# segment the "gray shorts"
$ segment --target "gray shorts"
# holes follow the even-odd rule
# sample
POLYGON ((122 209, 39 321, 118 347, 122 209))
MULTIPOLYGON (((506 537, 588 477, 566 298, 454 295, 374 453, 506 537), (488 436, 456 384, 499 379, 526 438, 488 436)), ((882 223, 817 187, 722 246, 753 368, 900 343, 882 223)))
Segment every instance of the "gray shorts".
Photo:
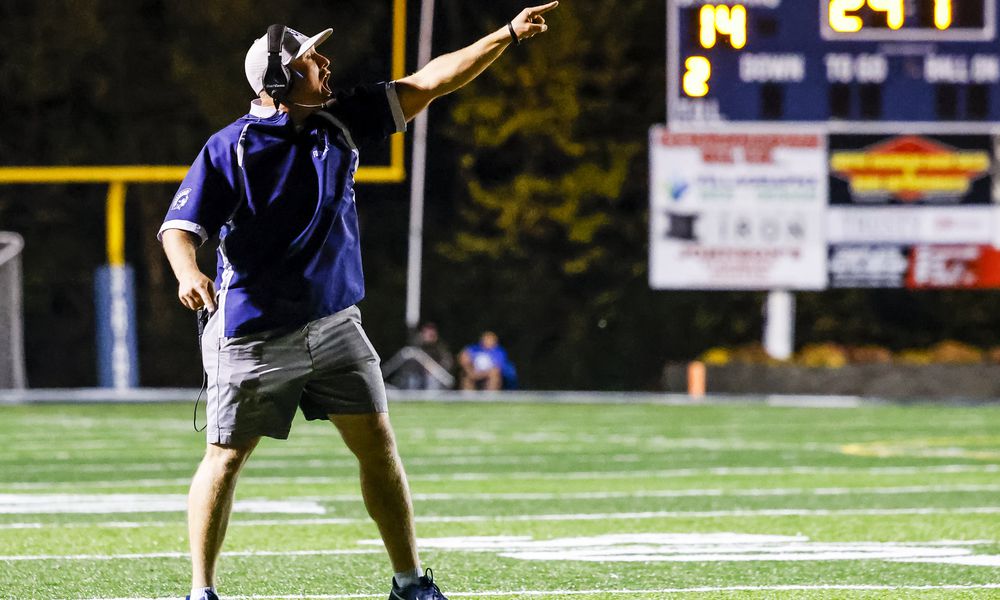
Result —
POLYGON ((354 306, 292 330, 271 331, 234 338, 221 337, 217 312, 209 321, 202 337, 202 358, 208 378, 207 391, 207 442, 214 444, 240 444, 259 435, 286 440, 298 406, 308 420, 325 419, 331 414, 366 414, 387 412, 387 402, 378 356, 362 328, 359 308, 354 306))

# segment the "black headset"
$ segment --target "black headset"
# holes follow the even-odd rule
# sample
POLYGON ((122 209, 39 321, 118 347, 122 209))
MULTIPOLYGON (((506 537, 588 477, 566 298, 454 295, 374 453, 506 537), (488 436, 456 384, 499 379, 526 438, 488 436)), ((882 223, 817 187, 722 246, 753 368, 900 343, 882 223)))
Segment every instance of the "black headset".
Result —
POLYGON ((268 44, 268 61, 263 80, 264 89, 277 104, 288 104, 286 99, 292 87, 291 69, 282 63, 281 53, 282 43, 285 34, 286 26, 279 24, 271 24, 267 30, 268 44))

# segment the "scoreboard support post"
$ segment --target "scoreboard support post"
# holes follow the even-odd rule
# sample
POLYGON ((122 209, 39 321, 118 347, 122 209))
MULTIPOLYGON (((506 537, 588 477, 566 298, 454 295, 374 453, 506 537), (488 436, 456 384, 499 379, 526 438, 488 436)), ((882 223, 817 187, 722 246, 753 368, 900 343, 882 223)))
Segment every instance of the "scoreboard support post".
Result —
POLYGON ((791 358, 794 350, 795 320, 795 295, 789 290, 773 290, 768 293, 764 311, 764 323, 763 346, 768 355, 778 360, 787 360, 791 358))

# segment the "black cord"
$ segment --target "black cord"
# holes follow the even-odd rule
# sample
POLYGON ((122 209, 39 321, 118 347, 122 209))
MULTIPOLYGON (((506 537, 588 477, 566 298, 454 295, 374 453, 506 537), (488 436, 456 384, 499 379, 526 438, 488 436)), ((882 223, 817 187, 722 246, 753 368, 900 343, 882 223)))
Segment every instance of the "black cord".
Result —
MULTIPOLYGON (((199 354, 201 354, 202 346, 202 339, 204 330, 211 315, 204 307, 196 312, 197 324, 197 335, 199 350, 199 354)), ((208 376, 203 367, 203 378, 202 385, 196 400, 193 413, 193 427, 196 432, 203 432, 207 427, 207 421, 205 427, 199 429, 197 425, 197 411, 202 395, 207 391, 208 376)))
POLYGON ((512 25, 512 22, 508 22, 508 29, 513 40, 513 44, 516 46, 520 45, 520 40, 516 34, 512 25))
POLYGON ((199 429, 197 425, 197 410, 202 396, 207 389, 208 376, 203 371, 203 382, 194 406, 193 417, 193 427, 196 432, 203 432, 207 427, 207 421, 205 426, 199 429))

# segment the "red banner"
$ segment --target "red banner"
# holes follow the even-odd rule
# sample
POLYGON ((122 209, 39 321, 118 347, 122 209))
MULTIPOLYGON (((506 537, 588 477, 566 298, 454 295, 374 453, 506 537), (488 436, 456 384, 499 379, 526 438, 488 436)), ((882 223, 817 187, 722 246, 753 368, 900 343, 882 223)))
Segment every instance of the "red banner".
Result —
POLYGON ((910 262, 906 278, 906 286, 911 289, 973 289, 1000 288, 1000 250, 988 245, 926 245, 913 247, 910 256, 910 262))

